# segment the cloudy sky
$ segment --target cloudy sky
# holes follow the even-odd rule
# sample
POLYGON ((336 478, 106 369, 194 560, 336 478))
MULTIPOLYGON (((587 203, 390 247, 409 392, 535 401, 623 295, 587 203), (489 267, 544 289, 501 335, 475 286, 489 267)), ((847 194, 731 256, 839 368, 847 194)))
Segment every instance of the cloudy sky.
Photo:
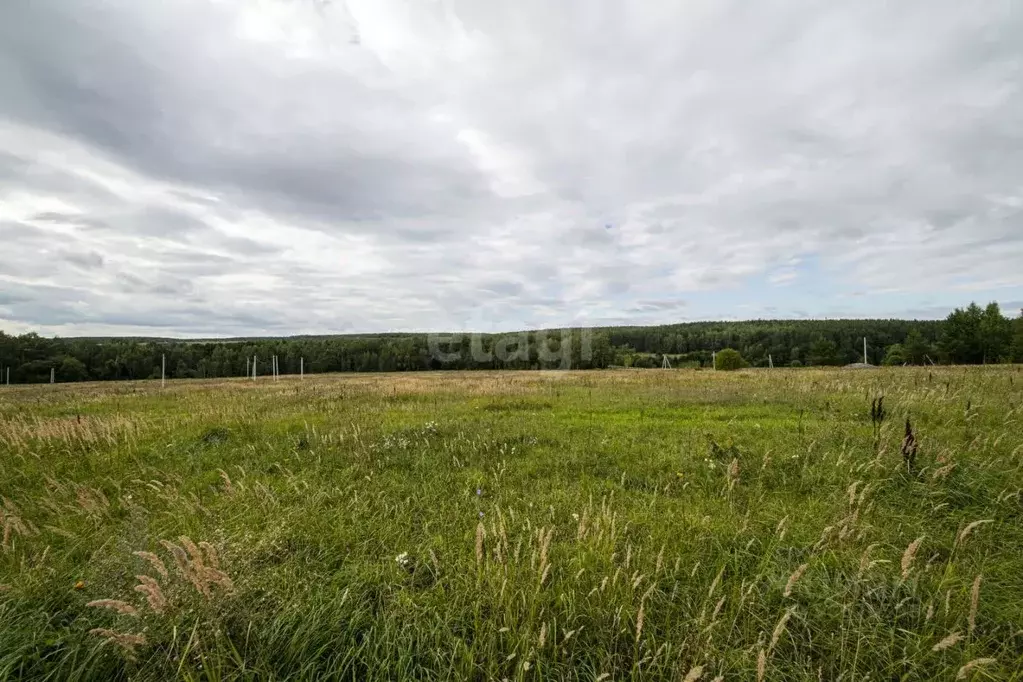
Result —
POLYGON ((1023 304, 1023 7, 1010 0, 731 1, 487 0, 11 0, 0 3, 0 328, 10 333, 216 336, 398 330, 515 329, 526 327, 769 317, 941 317, 953 306, 998 299, 1013 316, 1023 304))

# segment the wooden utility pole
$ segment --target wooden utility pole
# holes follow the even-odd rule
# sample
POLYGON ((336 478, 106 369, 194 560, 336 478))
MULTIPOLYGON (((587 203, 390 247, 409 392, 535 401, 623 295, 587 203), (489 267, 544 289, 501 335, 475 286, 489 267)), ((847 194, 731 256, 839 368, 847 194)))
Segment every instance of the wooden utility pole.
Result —
POLYGON ((867 354, 867 337, 864 337, 863 342, 863 360, 864 364, 870 364, 868 363, 867 354))
POLYGON ((51 372, 50 383, 53 384, 55 383, 55 368, 51 367, 51 372))
POLYGON ((304 379, 304 357, 300 357, 300 379, 304 379))
POLYGON ((161 374, 161 388, 165 388, 165 374, 166 358, 165 354, 162 355, 161 374))

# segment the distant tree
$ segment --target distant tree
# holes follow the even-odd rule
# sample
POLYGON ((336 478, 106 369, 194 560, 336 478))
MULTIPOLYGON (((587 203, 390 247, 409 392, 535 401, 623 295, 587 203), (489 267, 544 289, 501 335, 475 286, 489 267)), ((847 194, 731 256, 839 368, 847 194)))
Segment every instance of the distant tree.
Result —
POLYGON ((838 348, 834 341, 819 336, 812 344, 808 352, 807 361, 808 365, 822 366, 837 365, 841 363, 838 353, 838 348))
POLYGON ((982 354, 982 363, 998 362, 1008 358, 1012 341, 1013 331, 1013 326, 1011 321, 1003 316, 997 302, 990 302, 981 316, 980 331, 982 354))
POLYGON ((738 351, 730 348, 726 348, 716 353, 715 360, 715 370, 729 371, 741 369, 748 366, 746 362, 738 351))
POLYGON ((1012 361, 1018 363, 1023 363, 1023 309, 1021 309, 1019 317, 1013 322, 1014 332, 1011 350, 1012 361))
POLYGON ((908 334, 902 348, 905 362, 914 365, 923 365, 928 363, 927 358, 933 354, 933 350, 930 345, 925 341, 920 333, 918 329, 913 329, 908 334))
POLYGON ((800 360, 794 359, 789 364, 789 366, 794 368, 798 368, 803 366, 803 364, 800 360))
POLYGON ((76 381, 82 381, 88 379, 88 372, 84 364, 75 357, 65 356, 56 370, 58 380, 71 382, 76 381))
POLYGON ((1003 316, 997 303, 993 302, 982 309, 974 302, 964 309, 955 309, 946 319, 940 343, 941 351, 948 361, 955 364, 978 364, 1001 361, 1009 358, 1012 352, 1013 327, 1012 322, 1003 316))
POLYGON ((976 303, 972 303, 965 309, 956 308, 948 317, 945 322, 940 344, 943 353, 949 362, 953 364, 978 364, 984 361, 984 350, 981 338, 981 323, 985 313, 976 303))
POLYGON ((901 366, 907 362, 907 356, 905 348, 902 344, 893 344, 887 347, 885 356, 883 362, 884 365, 889 366, 901 366))

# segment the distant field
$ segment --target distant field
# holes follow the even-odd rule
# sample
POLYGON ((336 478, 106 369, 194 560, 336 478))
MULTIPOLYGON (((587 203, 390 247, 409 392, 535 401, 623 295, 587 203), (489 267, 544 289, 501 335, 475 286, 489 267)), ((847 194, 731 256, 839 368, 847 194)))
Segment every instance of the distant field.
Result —
POLYGON ((281 379, 119 383, 0 388, 0 522, 0 678, 52 679, 641 680, 1023 680, 1023 375, 1018 367, 867 370, 501 372, 339 375, 281 379), (912 465, 902 455, 907 416, 917 451, 912 465), (880 395, 885 413, 877 431, 870 409, 880 395))

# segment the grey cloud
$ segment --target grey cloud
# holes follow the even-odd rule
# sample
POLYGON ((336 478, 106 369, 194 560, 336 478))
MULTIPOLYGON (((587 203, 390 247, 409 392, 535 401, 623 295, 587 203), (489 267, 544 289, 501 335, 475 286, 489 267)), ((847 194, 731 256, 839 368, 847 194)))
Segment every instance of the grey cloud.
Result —
POLYGON ((30 256, 53 254, 74 265, 51 275, 62 287, 46 289, 45 257, 0 262, 0 275, 28 287, 5 318, 45 326, 159 328, 201 334, 440 328, 491 323, 510 329, 609 320, 670 322, 712 305, 715 290, 760 294, 749 283, 782 271, 795 276, 772 303, 781 314, 803 316, 831 311, 823 299, 812 310, 801 293, 899 290, 907 294, 906 311, 963 303, 972 290, 1023 296, 1023 87, 1023 16, 1005 4, 915 0, 838 5, 809 2, 593 3, 355 0, 318 7, 306 2, 242 3, 43 0, 0 8, 0 230, 30 256), (818 274, 803 277, 812 258, 818 274))
POLYGON ((60 258, 67 262, 85 269, 95 269, 102 268, 104 264, 104 259, 102 255, 94 251, 80 253, 70 252, 61 254, 60 258))
POLYGON ((4 85, 15 93, 12 116, 26 122, 47 121, 52 128, 84 140, 153 177, 195 184, 283 214, 304 214, 326 220, 342 217, 365 220, 436 213, 437 197, 471 211, 472 204, 490 196, 464 150, 453 141, 443 142, 442 131, 386 89, 372 88, 337 70, 290 71, 284 63, 269 63, 243 45, 223 41, 214 31, 230 29, 227 18, 194 2, 147 9, 130 2, 85 11, 74 5, 47 1, 10 8, 8 51, 17 52, 15 75, 4 85), (38 45, 55 45, 57 49, 38 50, 38 45))

